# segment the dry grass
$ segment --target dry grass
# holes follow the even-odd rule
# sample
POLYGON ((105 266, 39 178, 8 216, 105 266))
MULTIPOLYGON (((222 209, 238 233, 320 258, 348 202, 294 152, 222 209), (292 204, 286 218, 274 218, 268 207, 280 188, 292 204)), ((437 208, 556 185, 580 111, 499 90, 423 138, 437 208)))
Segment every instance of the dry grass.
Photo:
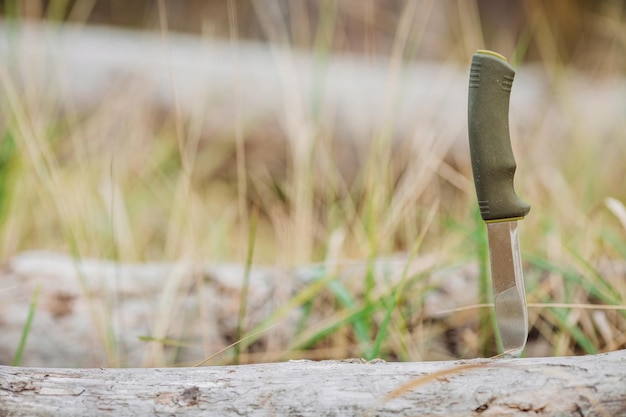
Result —
MULTIPOLYGON (((453 351, 461 357, 495 353, 492 335, 469 317, 457 334, 451 323, 423 319, 418 307, 427 289, 410 273, 392 285, 383 285, 369 267, 358 280, 364 284, 345 288, 331 287, 331 278, 342 272, 343 260, 359 259, 369 266, 377 258, 405 252, 408 259, 429 255, 438 258, 438 270, 484 262, 484 229, 476 214, 469 162, 449 152, 458 137, 453 131, 416 131, 416 140, 397 141, 393 126, 396 99, 402 94, 402 72, 406 62, 435 50, 450 64, 468 59, 473 50, 499 46, 520 65, 530 56, 547 73, 563 119, 556 120, 538 104, 537 117, 513 136, 525 139, 515 144, 518 157, 518 190, 534 209, 522 225, 522 244, 526 265, 533 340, 539 340, 544 353, 561 355, 607 351, 626 347, 626 285, 623 259, 626 255, 624 111, 591 110, 611 116, 600 133, 578 123, 580 109, 571 106, 566 74, 572 63, 586 70, 590 80, 619 80, 623 89, 626 22, 624 1, 603 2, 599 10, 581 12, 592 32, 565 56, 567 39, 541 1, 524 3, 527 17, 511 43, 485 33, 476 2, 446 2, 442 10, 459 30, 432 46, 425 24, 442 17, 433 14, 433 1, 409 2, 398 12, 371 1, 355 9, 344 2, 328 1, 314 12, 296 5, 287 18, 276 2, 255 9, 257 23, 271 47, 289 53, 277 55, 286 124, 282 129, 270 120, 249 120, 241 113, 205 118, 216 109, 199 106, 190 114, 150 107, 132 90, 110 91, 95 109, 84 112, 55 95, 54 84, 42 90, 29 89, 28 77, 37 77, 44 68, 23 68, 17 72, 5 63, 0 69, 3 140, 0 149, 0 197, 3 231, 0 252, 4 260, 25 249, 44 248, 70 252, 77 257, 91 256, 130 261, 159 260, 199 260, 247 262, 251 211, 259 211, 252 262, 292 267, 320 261, 332 266, 321 273, 324 284, 297 296, 289 307, 331 310, 324 322, 314 323, 295 338, 286 355, 315 357, 376 356, 406 360, 442 358, 435 350, 451 340, 466 347, 453 351), (335 126, 322 124, 323 100, 304 103, 289 51, 308 47, 318 63, 321 84, 329 55, 350 49, 351 41, 367 53, 382 55, 390 64, 385 101, 379 104, 383 122, 359 150, 345 149, 335 126), (366 27, 362 39, 355 40, 350 28, 356 22, 366 27), (340 157, 348 153, 356 163, 347 168, 340 157), (588 309, 589 305, 609 305, 609 309, 588 309)), ((236 2, 228 1, 229 31, 233 49, 240 45, 236 2)), ((160 30, 167 44, 167 8, 159 1, 160 30)), ((90 14, 80 9, 74 13, 86 20, 90 14)))

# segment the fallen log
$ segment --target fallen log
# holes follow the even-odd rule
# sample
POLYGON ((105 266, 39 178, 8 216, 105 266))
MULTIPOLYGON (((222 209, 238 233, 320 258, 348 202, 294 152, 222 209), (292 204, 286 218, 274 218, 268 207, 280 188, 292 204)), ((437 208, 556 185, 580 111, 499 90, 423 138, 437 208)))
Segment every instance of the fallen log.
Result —
POLYGON ((0 366, 0 416, 82 416, 181 415, 260 416, 265 415, 368 416, 494 416, 551 415, 617 416, 626 414, 626 349, 609 353, 589 356, 515 359, 482 359, 461 361, 394 363, 379 361, 350 360, 317 362, 304 360, 264 364, 198 368, 72 369, 30 368, 0 366))
MULTIPOLYGON (((8 260, 0 269, 0 364, 12 364, 28 317, 30 300, 39 288, 38 302, 19 365, 31 367, 79 368, 120 367, 137 368, 195 364, 215 354, 230 345, 236 332, 238 311, 243 283, 244 265, 186 261, 136 264, 95 259, 76 259, 61 253, 37 251, 22 253, 8 260), (165 341, 180 342, 174 345, 165 341)), ((415 361, 440 361, 480 356, 479 352, 470 350, 464 335, 476 331, 476 310, 462 308, 477 304, 477 265, 435 270, 436 258, 424 256, 410 260, 410 274, 424 274, 421 284, 425 289, 420 312, 433 331, 419 340, 425 344, 420 354, 408 359, 415 361), (455 346, 465 350, 455 352, 455 346)), ((249 358, 251 362, 279 362, 293 358, 334 359, 360 355, 358 350, 316 356, 299 350, 297 340, 306 336, 297 326, 303 315, 300 304, 269 321, 277 310, 319 279, 324 270, 320 265, 306 265, 290 270, 276 267, 255 265, 251 270, 247 301, 249 314, 246 319, 247 335, 267 321, 269 327, 257 337, 257 350, 262 357, 249 358)), ((336 267, 337 280, 357 296, 364 282, 365 264, 356 262, 336 267)), ((375 261, 375 280, 381 283, 400 278, 408 259, 399 256, 375 261)), ((530 337, 525 353, 526 357, 553 356, 553 347, 542 338, 530 337)), ((624 276, 624 263, 609 263, 598 267, 608 275, 624 276)), ((320 309, 310 315, 308 323, 322 323, 334 311, 320 309)), ((209 365, 228 364, 228 359, 221 356, 209 365)), ((607 347, 605 351, 620 349, 617 340, 613 349, 607 347)))
MULTIPOLYGON (((0 272, 0 364, 11 364, 27 320, 30 300, 38 287, 40 295, 20 365, 34 367, 87 368, 103 367, 163 367, 175 364, 194 364, 220 351, 231 343, 236 332, 239 305, 243 283, 244 266, 237 264, 217 264, 194 262, 133 264, 96 259, 76 259, 61 253, 37 251, 22 253, 9 260, 0 272), (166 343, 159 343, 161 339, 184 342, 175 349, 166 343)), ((245 321, 248 329, 257 328, 281 306, 317 279, 322 269, 312 266, 291 270, 255 265, 251 270, 247 301, 248 316, 245 321)), ((477 303, 475 268, 469 267, 424 278, 424 284, 438 289, 429 292, 424 301, 423 309, 425 316, 430 317, 443 310, 477 303)), ((302 314, 300 306, 296 304, 293 309, 270 324, 280 323, 261 334, 258 340, 267 354, 260 362, 276 362, 294 358, 291 343, 298 334, 297 324, 302 314), (290 352, 290 356, 280 355, 281 351, 290 352)), ((364 264, 356 261, 353 265, 337 268, 341 282, 356 292, 363 282, 364 264)), ((376 279, 381 282, 401 274, 406 264, 406 258, 377 260, 376 279)), ((412 259, 410 270, 416 273, 430 270, 436 261, 429 257, 412 259)), ((453 316, 445 327, 462 328, 472 322, 473 311, 453 316)), ((439 360, 459 357, 441 346, 431 347, 432 354, 419 360, 439 360)), ((321 322, 327 312, 319 312, 311 321, 321 322)))

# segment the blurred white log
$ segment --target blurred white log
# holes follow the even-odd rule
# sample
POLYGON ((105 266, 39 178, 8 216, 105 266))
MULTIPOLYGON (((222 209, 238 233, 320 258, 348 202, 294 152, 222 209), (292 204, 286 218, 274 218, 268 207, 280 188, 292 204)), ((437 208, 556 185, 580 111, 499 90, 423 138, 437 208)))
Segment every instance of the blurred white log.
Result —
MULTIPOLYGON (((398 65, 389 56, 330 55, 326 61, 307 52, 266 43, 230 42, 172 33, 165 42, 160 33, 125 30, 94 26, 50 25, 22 22, 16 26, 0 22, 0 68, 11 73, 16 84, 22 83, 27 92, 80 109, 98 105, 110 92, 122 90, 133 96, 133 100, 171 110, 177 102, 183 115, 189 116, 200 112, 202 117, 217 117, 226 122, 234 120, 236 112, 244 119, 276 118, 290 136, 295 128, 312 128, 316 124, 337 131, 339 140, 350 140, 362 144, 383 131, 398 139, 429 141, 445 138, 455 143, 440 144, 444 152, 457 146, 466 153, 466 107, 469 58, 466 66, 451 63, 411 61, 398 65)), ((529 129, 539 123, 542 137, 553 139, 567 135, 573 126, 581 127, 597 136, 611 138, 623 130, 623 116, 626 105, 626 80, 621 76, 597 79, 566 69, 525 66, 518 69, 511 100, 511 123, 514 141, 536 132, 529 129)))
MULTIPOLYGON (((66 255, 52 252, 34 251, 15 256, 4 266, 0 278, 0 363, 9 364, 16 351, 27 319, 30 301, 38 287, 40 294, 21 364, 26 366, 69 367, 126 366, 133 367, 170 365, 174 363, 196 363, 225 347, 235 339, 245 266, 236 264, 216 264, 191 262, 131 264, 95 259, 75 259, 66 255), (158 339, 183 342, 180 346, 170 347, 158 339), (146 337, 158 340, 150 343, 146 337)), ((326 274, 322 265, 303 266, 290 271, 255 265, 251 270, 246 309, 245 328, 247 332, 260 325, 304 288, 326 274)), ((477 300, 474 270, 465 269, 430 275, 422 283, 438 290, 429 292, 423 303, 423 315, 430 317, 443 310, 473 304, 477 300)), ((271 325, 278 323, 259 338, 268 359, 279 360, 297 333, 297 322, 301 314, 300 305, 295 306, 282 317, 275 317, 271 325)), ((375 270, 376 278, 382 282, 400 278, 407 259, 378 259, 375 270)), ((352 287, 353 280, 362 285, 366 262, 354 262, 345 266, 333 266, 344 285, 352 287)), ((411 260, 409 274, 427 271, 435 265, 435 259, 425 257, 411 260)), ((470 311, 459 316, 459 323, 451 324, 459 328, 472 322, 470 311)))

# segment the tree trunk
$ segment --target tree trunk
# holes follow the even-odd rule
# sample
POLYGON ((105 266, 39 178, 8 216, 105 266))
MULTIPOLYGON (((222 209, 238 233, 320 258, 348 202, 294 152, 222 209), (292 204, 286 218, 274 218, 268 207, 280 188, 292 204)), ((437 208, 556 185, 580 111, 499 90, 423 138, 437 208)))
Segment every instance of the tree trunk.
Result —
POLYGON ((314 362, 305 360, 266 364, 203 368, 119 369, 61 369, 0 367, 0 416, 186 415, 253 416, 277 415, 356 416, 471 416, 552 415, 617 416, 626 414, 626 350, 592 356, 518 359, 485 359, 449 362, 392 363, 356 360, 314 362))

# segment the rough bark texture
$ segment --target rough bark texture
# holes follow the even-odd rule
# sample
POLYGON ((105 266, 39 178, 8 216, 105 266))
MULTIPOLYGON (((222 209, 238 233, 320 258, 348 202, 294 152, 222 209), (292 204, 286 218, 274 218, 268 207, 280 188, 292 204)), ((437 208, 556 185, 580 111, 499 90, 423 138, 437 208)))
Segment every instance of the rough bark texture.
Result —
POLYGON ((617 416, 626 414, 626 350, 601 355, 574 357, 403 363, 367 362, 359 360, 313 362, 301 361, 268 364, 199 368, 131 369, 56 369, 0 367, 0 416, 85 416, 178 415, 261 416, 270 415, 363 416, 505 416, 518 415, 617 416))

